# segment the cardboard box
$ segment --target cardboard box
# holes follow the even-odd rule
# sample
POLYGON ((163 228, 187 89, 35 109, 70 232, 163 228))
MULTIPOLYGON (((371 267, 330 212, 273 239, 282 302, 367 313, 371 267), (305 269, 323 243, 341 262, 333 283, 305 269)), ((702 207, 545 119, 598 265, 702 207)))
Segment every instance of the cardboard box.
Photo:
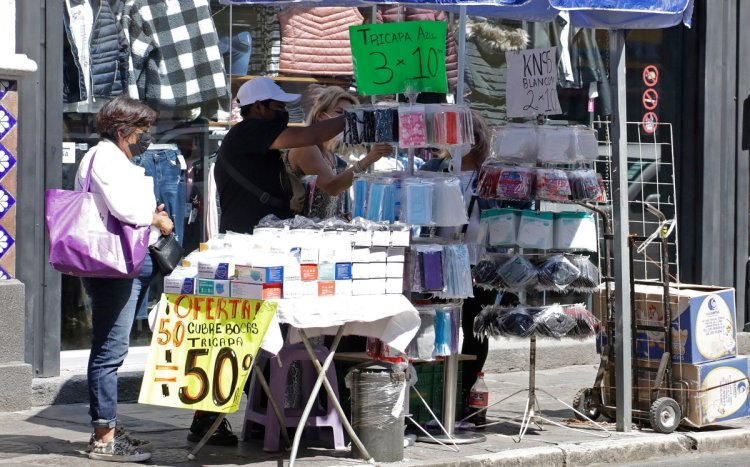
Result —
POLYGON ((372 244, 372 231, 364 230, 354 232, 354 246, 359 247, 367 247, 369 248, 372 244))
POLYGON ((236 264, 234 267, 233 277, 242 280, 248 280, 252 281, 253 269, 252 265, 242 264, 236 264))
MULTIPOLYGON (((733 288, 724 288, 681 284, 678 288, 670 287, 672 323, 672 344, 673 362, 697 364, 735 356, 737 351, 735 304, 735 293, 733 288)), ((662 325, 664 317, 663 296, 663 288, 658 286, 637 286, 635 293, 634 313, 639 324, 662 325)), ((664 351, 664 333, 656 331, 637 331, 635 338, 636 357, 658 361, 664 351)))
POLYGON ((196 282, 198 280, 194 277, 187 277, 180 275, 173 275, 175 274, 164 277, 163 292, 171 294, 187 294, 191 295, 195 293, 196 282))
POLYGON ((351 268, 351 279, 359 280, 362 279, 369 279, 369 263, 352 263, 351 268))
MULTIPOLYGON (((665 388, 661 388, 653 398, 651 389, 655 387, 655 371, 640 369, 636 372, 636 383, 633 389, 637 402, 634 408, 649 412, 652 402, 660 397, 673 397, 681 407, 683 419, 682 424, 697 428, 750 415, 750 400, 748 400, 748 360, 745 355, 701 364, 673 363, 672 367, 674 391, 670 394, 665 388)), ((614 382, 614 362, 605 372, 603 398, 605 405, 615 405, 616 389, 614 382)), ((660 361, 637 359, 638 366, 657 369, 660 361)))
POLYGON ((285 281, 283 285, 283 298, 287 299, 290 298, 309 298, 318 296, 318 285, 317 281, 285 281))
POLYGON ((386 262, 380 262, 378 263, 370 263, 369 272, 369 278, 374 279, 386 278, 386 262))
POLYGON ((369 258, 366 262, 375 263, 385 263, 387 259, 387 247, 371 247, 369 258))
POLYGON ((335 263, 319 263, 318 266, 318 280, 322 281, 335 280, 335 263))
POLYGON ((332 280, 326 281, 317 281, 318 287, 318 296, 335 296, 335 287, 336 281, 332 280))
POLYGON ((747 416, 750 412, 750 407, 748 399, 748 360, 746 355, 697 365, 683 364, 674 365, 673 369, 674 379, 686 382, 688 387, 687 396, 687 409, 683 416, 687 418, 683 423, 695 427, 699 427, 747 416))
POLYGON ((335 280, 335 287, 334 285, 335 290, 334 291, 336 296, 352 296, 352 280, 335 280))
MULTIPOLYGON (((730 357, 736 355, 736 325, 734 289, 709 286, 682 284, 671 284, 670 293, 672 321, 673 361, 680 363, 691 363, 695 364, 730 357)), ((662 326, 664 317, 663 294, 663 287, 637 284, 635 288, 633 309, 638 325, 649 325, 662 326)), ((656 331, 645 331, 639 330, 633 338, 637 358, 658 360, 664 352, 664 333, 656 331)), ((592 313, 603 322, 608 314, 605 289, 601 287, 592 296, 592 313)), ((601 351, 602 337, 597 339, 597 351, 601 351)))
POLYGON ((283 289, 282 284, 278 283, 263 283, 262 298, 264 300, 281 299, 283 295, 283 289))
POLYGON ((300 267, 300 277, 302 281, 318 281, 318 264, 301 264, 300 267))
POLYGON ((259 300, 264 299, 264 285, 263 283, 234 280, 231 284, 230 296, 234 298, 253 299, 259 300))
POLYGON ((228 280, 233 272, 235 267, 234 264, 224 260, 217 260, 199 260, 197 263, 197 274, 199 278, 228 280))
POLYGON ((284 266, 274 266, 272 267, 253 267, 251 270, 249 279, 255 282, 266 283, 282 283, 284 280, 284 266))
POLYGON ((406 247, 389 247, 387 250, 387 257, 386 261, 390 263, 390 262, 403 263, 405 262, 405 253, 406 247))
POLYGON ((405 264, 402 262, 390 262, 386 264, 386 278, 392 278, 401 280, 404 276, 404 272, 405 264))
POLYGON ((373 231, 372 236, 372 246, 375 247, 379 246, 382 247, 387 247, 391 245, 391 232, 386 230, 384 231, 373 231))
POLYGON ((211 296, 226 297, 230 296, 230 280, 219 280, 198 278, 196 286, 196 294, 199 295, 211 296))
POLYGON ((336 263, 335 270, 335 280, 349 280, 353 278, 353 263, 336 263))
POLYGON ((371 251, 370 247, 355 247, 352 251, 352 262, 357 263, 366 263, 370 261, 370 251, 371 251))
POLYGON ((352 295, 358 296, 363 295, 381 295, 385 293, 385 278, 381 279, 356 279, 352 281, 352 295))
POLYGON ((398 247, 408 247, 410 243, 411 230, 407 229, 405 230, 395 230, 391 232, 391 246, 398 247))
POLYGON ((385 292, 387 294, 403 294, 403 280, 401 279, 387 278, 385 284, 386 287, 385 292))

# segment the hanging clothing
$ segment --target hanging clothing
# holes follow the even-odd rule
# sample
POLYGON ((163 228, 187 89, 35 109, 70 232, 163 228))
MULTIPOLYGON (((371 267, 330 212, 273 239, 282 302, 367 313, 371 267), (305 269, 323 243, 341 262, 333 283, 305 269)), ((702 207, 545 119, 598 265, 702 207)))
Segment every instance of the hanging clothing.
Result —
POLYGON ((281 53, 279 70, 283 73, 310 75, 353 75, 353 70, 351 50, 349 40, 349 27, 361 25, 364 19, 358 9, 353 7, 325 7, 307 8, 291 7, 283 10, 278 14, 281 30, 281 53))
POLYGON ((230 91, 227 84, 223 61, 219 48, 219 39, 212 20, 208 0, 126 0, 122 15, 122 25, 131 44, 129 93, 131 97, 143 100, 154 108, 195 107, 214 101, 221 101, 220 109, 229 110, 230 91))
POLYGON ((277 14, 280 11, 278 7, 258 5, 248 9, 245 13, 247 20, 254 26, 251 28, 252 42, 252 48, 249 74, 273 76, 278 75, 279 67, 281 44, 281 35, 279 22, 277 14))
POLYGON ((590 82, 597 84, 598 97, 595 101, 595 114, 602 116, 611 115, 611 101, 610 88, 607 71, 598 45, 596 41, 595 30, 581 28, 573 31, 562 19, 558 18, 550 23, 550 35, 558 52, 558 97, 566 118, 584 122, 588 121, 588 111, 587 107, 590 82))
POLYGON ((529 41, 529 34, 521 27, 520 22, 515 28, 509 21, 508 26, 492 21, 467 18, 466 29, 465 58, 465 81, 467 90, 470 94, 466 97, 466 102, 485 117, 490 124, 497 125, 505 121, 506 114, 506 103, 507 67, 505 52, 525 49, 529 41))
POLYGON ((377 9, 377 23, 413 21, 443 21, 447 23, 446 42, 446 69, 449 91, 454 91, 457 85, 458 71, 458 66, 457 45, 452 27, 447 21, 447 13, 443 11, 410 7, 406 7, 399 5, 380 5, 377 9))
MULTIPOLYGON (((63 103, 92 102, 99 98, 104 103, 108 99, 122 94, 127 86, 127 72, 129 48, 125 35, 116 21, 115 15, 107 0, 66 0, 63 17, 64 26, 63 49, 63 103)), ((97 111, 98 108, 86 109, 85 105, 67 110, 73 111, 97 111)))

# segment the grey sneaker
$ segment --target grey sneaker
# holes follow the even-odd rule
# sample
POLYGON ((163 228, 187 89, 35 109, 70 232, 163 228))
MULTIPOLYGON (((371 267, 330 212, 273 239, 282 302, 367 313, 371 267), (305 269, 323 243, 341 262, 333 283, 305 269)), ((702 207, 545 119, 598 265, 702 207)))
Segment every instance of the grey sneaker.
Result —
POLYGON ((151 458, 151 453, 142 451, 131 444, 128 438, 122 437, 116 437, 107 443, 95 440, 88 453, 89 459, 114 462, 140 462, 145 461, 151 458))
MULTIPOLYGON (((130 443, 132 445, 138 449, 143 452, 153 452, 153 446, 151 441, 146 440, 142 440, 134 437, 127 431, 120 427, 116 427, 115 438, 126 438, 130 443)), ((92 432, 90 438, 86 452, 91 452, 93 448, 95 441, 95 437, 92 432)))

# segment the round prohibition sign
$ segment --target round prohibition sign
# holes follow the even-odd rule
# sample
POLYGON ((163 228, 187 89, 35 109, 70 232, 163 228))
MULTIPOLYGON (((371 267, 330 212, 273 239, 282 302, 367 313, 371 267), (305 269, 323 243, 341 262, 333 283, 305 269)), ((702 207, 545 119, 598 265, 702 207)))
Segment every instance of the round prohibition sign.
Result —
POLYGON ((649 88, 644 91, 642 98, 642 102, 645 109, 650 110, 654 110, 658 105, 659 96, 656 90, 652 88, 649 88))
POLYGON ((642 125, 643 131, 649 134, 653 134, 656 130, 658 122, 658 116, 653 112, 647 112, 643 117, 642 121, 642 125))
POLYGON ((659 78, 659 72, 658 68, 654 65, 649 65, 644 68, 643 73, 643 81, 647 86, 651 87, 655 86, 658 82, 659 78))

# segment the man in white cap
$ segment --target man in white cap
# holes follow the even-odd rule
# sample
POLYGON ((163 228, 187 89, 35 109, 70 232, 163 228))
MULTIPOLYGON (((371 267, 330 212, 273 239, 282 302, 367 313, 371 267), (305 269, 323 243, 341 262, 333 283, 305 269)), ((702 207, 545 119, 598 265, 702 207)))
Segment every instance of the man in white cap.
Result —
MULTIPOLYGON (((290 206, 291 195, 289 181, 280 150, 321 144, 344 130, 344 117, 336 117, 305 127, 289 127, 285 105, 300 98, 299 94, 285 93, 271 78, 257 77, 241 85, 237 93, 242 121, 231 128, 222 141, 217 160, 215 175, 221 210, 220 232, 251 233, 261 218, 270 213, 285 219, 295 214, 290 206)), ((200 441, 216 418, 216 413, 196 411, 187 439, 196 442, 200 441)), ((225 418, 207 443, 217 445, 236 445, 238 440, 225 418)))
POLYGON ((279 150, 316 145, 332 138, 344 129, 344 117, 330 119, 305 127, 289 127, 285 105, 300 98, 299 94, 285 93, 271 78, 257 77, 243 84, 237 93, 242 121, 233 127, 224 138, 218 156, 215 174, 221 208, 220 232, 230 231, 249 234, 261 218, 269 214, 284 218, 292 217, 295 212, 290 207, 289 202, 292 195, 288 182, 287 172, 279 150))

